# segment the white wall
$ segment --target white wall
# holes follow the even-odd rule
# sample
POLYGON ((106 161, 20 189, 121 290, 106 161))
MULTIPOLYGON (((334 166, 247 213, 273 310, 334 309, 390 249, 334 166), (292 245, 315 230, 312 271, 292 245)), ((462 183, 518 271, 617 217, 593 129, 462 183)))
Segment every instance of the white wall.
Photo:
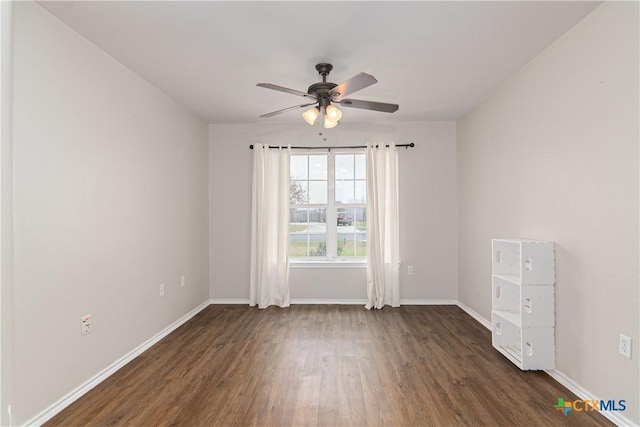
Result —
MULTIPOLYGON (((380 124, 342 124, 330 130, 309 126, 300 119, 300 125, 211 125, 209 150, 211 253, 210 293, 212 299, 248 301, 249 292, 250 232, 252 155, 249 145, 255 143, 306 145, 356 145, 394 141, 399 144, 415 142, 416 148, 400 151, 400 176, 401 256, 403 260, 401 279, 401 299, 406 300, 457 300, 456 281, 456 195, 455 122, 388 123, 380 124), (415 274, 411 277, 406 274, 406 265, 415 265, 415 274)), ((309 268, 292 268, 290 274, 291 298, 295 300, 336 300, 349 301, 366 299, 365 269, 355 267, 327 269, 309 268)))
POLYGON ((176 103, 33 3, 16 2, 14 28, 14 140, 15 296, 14 387, 11 398, 14 425, 20 425, 203 302, 208 299, 207 125, 176 103), (80 318, 91 313, 94 327, 90 335, 80 337, 80 318), (157 296, 160 282, 167 285, 165 298, 157 296), (186 275, 187 287, 179 288, 180 276, 186 275))
POLYGON ((491 296, 490 239, 494 237, 523 237, 556 241, 556 369, 601 399, 626 399, 629 407, 623 415, 639 423, 638 315, 639 309, 638 276, 639 117, 638 76, 638 2, 606 2, 516 74, 479 107, 458 122, 458 221, 459 299, 486 319, 490 319, 491 296), (621 332, 633 338, 635 351, 632 361, 618 354, 618 337, 621 332))
POLYGON ((11 209, 12 205, 12 101, 12 31, 13 2, 1 2, 0 7, 0 132, 1 137, 0 152, 0 288, 0 313, 1 317, 0 348, 0 425, 9 425, 9 416, 4 399, 10 395, 13 374, 12 370, 13 314, 13 229, 11 209))

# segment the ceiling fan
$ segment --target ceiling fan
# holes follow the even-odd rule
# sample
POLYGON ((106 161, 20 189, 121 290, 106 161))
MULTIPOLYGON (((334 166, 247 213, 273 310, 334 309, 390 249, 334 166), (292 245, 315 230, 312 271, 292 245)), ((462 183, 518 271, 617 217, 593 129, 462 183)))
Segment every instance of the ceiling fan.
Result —
POLYGON ((268 83, 258 83, 257 86, 292 94, 307 98, 310 102, 290 107, 261 115, 261 118, 270 117, 293 110, 313 106, 301 115, 312 126, 318 117, 323 113, 325 128, 334 128, 342 117, 342 112, 331 103, 347 107, 392 113, 398 110, 399 105, 393 104, 344 98, 346 96, 378 82, 372 75, 362 72, 340 84, 327 82, 327 77, 333 68, 332 64, 320 63, 314 67, 322 77, 322 82, 314 83, 304 92, 268 83))

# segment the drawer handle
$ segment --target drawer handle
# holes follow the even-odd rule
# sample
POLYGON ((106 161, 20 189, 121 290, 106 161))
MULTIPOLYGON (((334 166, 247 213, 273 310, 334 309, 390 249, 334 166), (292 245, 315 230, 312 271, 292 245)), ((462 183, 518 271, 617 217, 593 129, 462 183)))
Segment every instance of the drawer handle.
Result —
POLYGON ((528 342, 526 344, 526 349, 528 357, 533 355, 533 347, 532 343, 528 342))
POLYGON ((530 298, 526 298, 524 302, 524 306, 526 313, 530 314, 532 311, 532 301, 530 298))
POLYGON ((525 260, 525 264, 524 262, 525 268, 526 270, 531 271, 532 269, 532 259, 529 257, 528 256, 525 260))

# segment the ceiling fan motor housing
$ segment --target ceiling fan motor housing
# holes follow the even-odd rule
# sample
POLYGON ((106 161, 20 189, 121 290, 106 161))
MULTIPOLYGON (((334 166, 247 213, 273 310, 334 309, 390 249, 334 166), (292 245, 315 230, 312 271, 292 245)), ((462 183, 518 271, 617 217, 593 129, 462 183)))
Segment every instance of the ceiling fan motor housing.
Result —
POLYGON ((338 84, 327 82, 320 82, 311 85, 308 89, 308 93, 315 96, 318 100, 321 107, 325 107, 329 105, 331 100, 330 90, 336 87, 338 84))

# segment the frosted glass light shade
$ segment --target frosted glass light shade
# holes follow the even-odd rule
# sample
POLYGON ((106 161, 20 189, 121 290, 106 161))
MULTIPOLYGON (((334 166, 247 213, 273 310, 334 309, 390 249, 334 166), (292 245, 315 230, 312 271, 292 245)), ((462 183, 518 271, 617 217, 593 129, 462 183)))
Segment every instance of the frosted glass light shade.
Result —
POLYGON ((325 114, 328 119, 333 122, 337 122, 341 119, 342 115, 342 113, 339 109, 332 105, 330 105, 326 107, 326 109, 325 114))
POLYGON ((324 128, 332 128, 336 126, 337 126, 338 122, 337 120, 335 121, 333 121, 326 116, 325 117, 324 124, 324 128))
POLYGON ((302 116, 304 119, 309 125, 313 125, 320 114, 320 112, 318 108, 317 107, 313 107, 308 110, 302 113, 302 116))

